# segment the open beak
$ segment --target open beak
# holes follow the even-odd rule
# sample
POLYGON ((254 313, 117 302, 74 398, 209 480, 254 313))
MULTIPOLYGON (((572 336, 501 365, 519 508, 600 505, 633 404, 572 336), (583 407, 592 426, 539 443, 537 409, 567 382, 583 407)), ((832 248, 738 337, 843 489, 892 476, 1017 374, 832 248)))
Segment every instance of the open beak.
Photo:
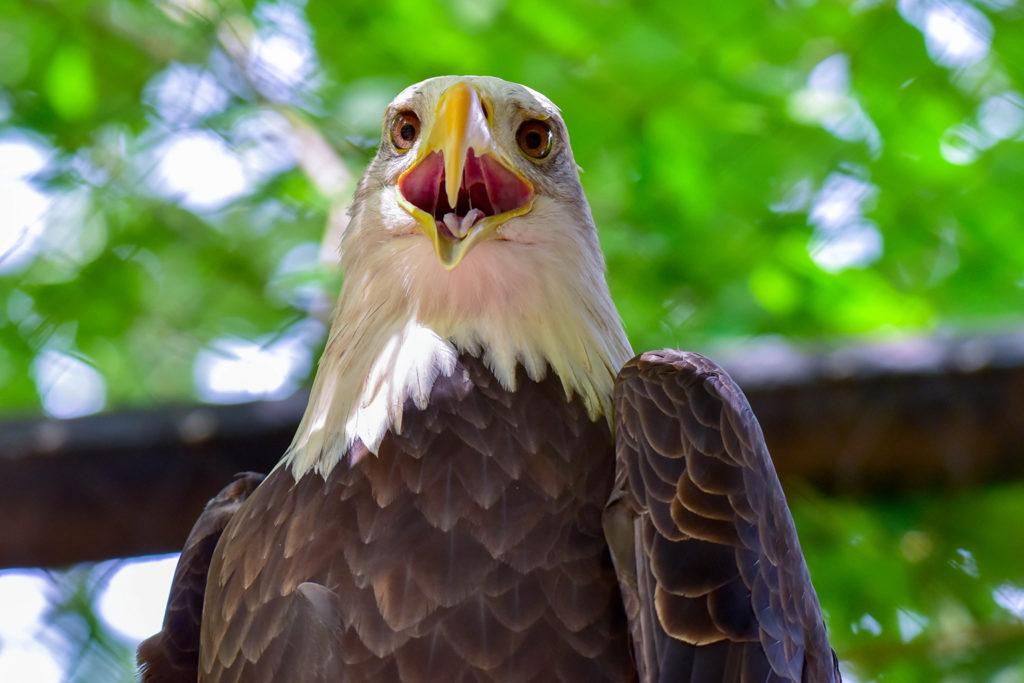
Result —
POLYGON ((495 146, 485 112, 477 90, 467 82, 457 82, 443 93, 429 134, 412 164, 398 179, 398 202, 419 221, 425 234, 431 239, 442 266, 448 270, 453 269, 475 244, 495 236, 500 226, 510 218, 525 214, 531 209, 534 197, 532 185, 495 146))

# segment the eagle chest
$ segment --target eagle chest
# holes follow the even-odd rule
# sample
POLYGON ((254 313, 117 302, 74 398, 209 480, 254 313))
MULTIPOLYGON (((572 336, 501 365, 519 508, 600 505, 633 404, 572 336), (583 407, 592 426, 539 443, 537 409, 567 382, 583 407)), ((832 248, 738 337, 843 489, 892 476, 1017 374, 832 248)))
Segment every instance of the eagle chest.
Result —
POLYGON ((348 678, 414 681, 509 680, 580 681, 631 680, 633 672, 621 599, 601 526, 601 514, 614 480, 613 440, 605 420, 590 421, 580 400, 567 401, 560 381, 553 377, 534 383, 521 372, 514 392, 505 391, 479 359, 464 356, 451 377, 438 379, 424 411, 407 404, 400 435, 388 433, 375 456, 356 445, 326 477, 310 472, 295 483, 289 471, 278 468, 250 498, 248 508, 263 507, 275 524, 261 535, 227 531, 244 545, 242 556, 251 556, 259 546, 267 560, 250 588, 278 596, 305 581, 321 584, 337 595, 340 648, 348 678))

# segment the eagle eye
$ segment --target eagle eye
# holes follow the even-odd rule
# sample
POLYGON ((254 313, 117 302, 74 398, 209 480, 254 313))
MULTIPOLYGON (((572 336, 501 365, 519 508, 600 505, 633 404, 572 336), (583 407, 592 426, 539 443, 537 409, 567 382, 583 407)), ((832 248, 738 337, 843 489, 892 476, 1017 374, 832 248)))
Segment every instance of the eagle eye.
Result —
POLYGON ((399 151, 405 151, 412 147, 418 136, 420 131, 420 120, 412 111, 401 111, 394 116, 391 123, 391 142, 394 148, 399 151))
POLYGON ((547 123, 539 120, 529 120, 521 123, 516 136, 520 149, 528 156, 535 159, 543 159, 550 153, 552 146, 552 132, 547 123))

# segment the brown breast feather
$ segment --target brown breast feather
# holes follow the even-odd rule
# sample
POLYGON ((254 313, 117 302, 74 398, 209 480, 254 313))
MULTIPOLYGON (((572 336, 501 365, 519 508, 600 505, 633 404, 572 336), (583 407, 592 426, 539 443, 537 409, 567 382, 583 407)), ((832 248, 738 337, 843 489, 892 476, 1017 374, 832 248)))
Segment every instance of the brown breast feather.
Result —
POLYGON ((388 434, 375 457, 357 444, 326 477, 310 472, 297 482, 285 467, 273 471, 226 528, 211 566, 203 621, 200 680, 215 683, 231 681, 627 681, 635 679, 622 603, 600 520, 614 477, 612 439, 605 421, 591 422, 578 398, 568 402, 558 378, 532 382, 520 371, 517 392, 504 391, 480 360, 463 356, 453 376, 437 381, 426 411, 407 405, 401 435, 388 434))

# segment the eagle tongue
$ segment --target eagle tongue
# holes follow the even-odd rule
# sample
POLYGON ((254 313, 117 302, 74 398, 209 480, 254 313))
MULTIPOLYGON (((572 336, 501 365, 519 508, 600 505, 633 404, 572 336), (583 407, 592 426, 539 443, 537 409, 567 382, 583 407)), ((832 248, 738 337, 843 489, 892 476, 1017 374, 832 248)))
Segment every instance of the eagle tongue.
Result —
POLYGON ((454 239, 463 239, 468 233, 470 229, 479 219, 483 218, 486 214, 481 210, 474 208, 469 211, 466 215, 460 218, 456 213, 452 212, 446 213, 442 222, 444 226, 454 239))

